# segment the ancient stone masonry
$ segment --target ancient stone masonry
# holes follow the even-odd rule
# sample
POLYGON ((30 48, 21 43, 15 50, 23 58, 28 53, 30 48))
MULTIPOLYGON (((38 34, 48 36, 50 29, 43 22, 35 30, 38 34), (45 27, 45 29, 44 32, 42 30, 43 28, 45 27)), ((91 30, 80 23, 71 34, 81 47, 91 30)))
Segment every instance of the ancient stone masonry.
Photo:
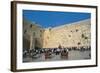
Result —
POLYGON ((73 47, 88 46, 88 48, 91 44, 91 23, 90 19, 85 19, 87 20, 84 20, 68 24, 63 24, 60 26, 55 27, 43 28, 36 23, 30 22, 26 22, 24 19, 23 26, 23 31, 24 43, 23 41, 24 45, 23 46, 25 47, 23 48, 28 48, 32 49, 37 48, 57 48, 60 44, 63 47, 73 47), (29 46, 25 45, 28 44, 29 44, 29 46), (28 41, 25 42, 25 40, 26 40, 28 41))
POLYGON ((43 33, 44 29, 36 23, 32 22, 31 22, 24 20, 23 25, 23 36, 24 40, 23 41, 27 40, 29 42, 23 42, 23 47, 27 49, 31 49, 44 47, 43 46, 43 33), (27 46, 25 45, 30 44, 27 46), (25 46, 27 47, 24 47, 25 46))

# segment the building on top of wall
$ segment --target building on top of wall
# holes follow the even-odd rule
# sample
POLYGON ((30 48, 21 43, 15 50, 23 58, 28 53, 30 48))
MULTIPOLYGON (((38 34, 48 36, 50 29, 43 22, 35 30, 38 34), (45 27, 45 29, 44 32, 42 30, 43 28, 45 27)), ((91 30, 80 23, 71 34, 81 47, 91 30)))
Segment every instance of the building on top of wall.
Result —
POLYGON ((39 48, 43 47, 43 34, 44 30, 41 26, 34 22, 30 22, 26 20, 24 20, 23 23, 23 48, 28 49, 32 49, 39 48))

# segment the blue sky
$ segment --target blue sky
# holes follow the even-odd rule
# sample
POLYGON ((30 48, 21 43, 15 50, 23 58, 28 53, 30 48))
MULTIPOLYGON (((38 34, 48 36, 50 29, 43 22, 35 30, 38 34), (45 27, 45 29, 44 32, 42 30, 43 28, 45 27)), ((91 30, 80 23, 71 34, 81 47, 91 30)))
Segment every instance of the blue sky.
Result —
POLYGON ((23 10, 23 18, 31 22, 35 22, 43 27, 43 28, 54 27, 66 24, 76 22, 82 20, 91 18, 91 14, 90 13, 86 13, 72 12, 63 12, 49 11, 42 11, 28 10, 23 10))

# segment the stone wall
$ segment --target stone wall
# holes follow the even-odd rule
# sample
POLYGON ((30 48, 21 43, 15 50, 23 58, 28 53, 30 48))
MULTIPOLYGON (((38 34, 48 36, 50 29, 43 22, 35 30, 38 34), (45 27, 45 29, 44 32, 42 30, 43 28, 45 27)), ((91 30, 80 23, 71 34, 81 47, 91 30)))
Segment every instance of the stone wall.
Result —
POLYGON ((36 23, 30 22, 27 21, 27 23, 24 19, 23 28, 23 35, 24 39, 22 40, 26 41, 24 40, 27 39, 25 40, 29 42, 22 42, 24 43, 24 45, 28 43, 31 45, 28 47, 27 48, 33 49, 37 47, 42 48, 58 48, 59 44, 60 45, 63 47, 75 47, 86 46, 90 46, 91 44, 91 23, 90 19, 85 19, 87 20, 84 20, 77 22, 69 24, 64 24, 60 26, 48 28, 43 28, 36 23))
POLYGON ((91 31, 90 33, 91 29, 91 24, 89 19, 87 20, 82 20, 84 21, 77 22, 70 24, 64 24, 64 25, 52 28, 49 28, 45 30, 44 35, 45 36, 43 42, 44 40, 43 44, 44 43, 43 47, 46 48, 54 48, 59 46, 60 45, 64 47, 73 47, 86 46, 90 46, 91 42, 91 31))

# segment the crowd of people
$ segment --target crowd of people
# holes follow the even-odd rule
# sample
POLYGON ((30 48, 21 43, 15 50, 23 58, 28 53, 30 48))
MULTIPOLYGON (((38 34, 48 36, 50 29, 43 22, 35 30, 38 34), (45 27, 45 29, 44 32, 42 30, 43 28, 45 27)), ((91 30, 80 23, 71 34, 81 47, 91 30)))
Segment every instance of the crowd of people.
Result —
POLYGON ((36 49, 38 48, 32 49, 24 49, 23 52, 23 57, 25 57, 29 56, 33 58, 34 57, 40 57, 41 54, 44 54, 45 56, 45 58, 49 58, 52 57, 52 54, 59 55, 62 57, 67 58, 68 58, 68 55, 69 51, 74 51, 72 50, 77 51, 84 51, 91 50, 91 47, 90 46, 88 47, 89 46, 85 47, 73 47, 67 48, 63 48, 60 46, 57 48, 40 48, 36 49))

